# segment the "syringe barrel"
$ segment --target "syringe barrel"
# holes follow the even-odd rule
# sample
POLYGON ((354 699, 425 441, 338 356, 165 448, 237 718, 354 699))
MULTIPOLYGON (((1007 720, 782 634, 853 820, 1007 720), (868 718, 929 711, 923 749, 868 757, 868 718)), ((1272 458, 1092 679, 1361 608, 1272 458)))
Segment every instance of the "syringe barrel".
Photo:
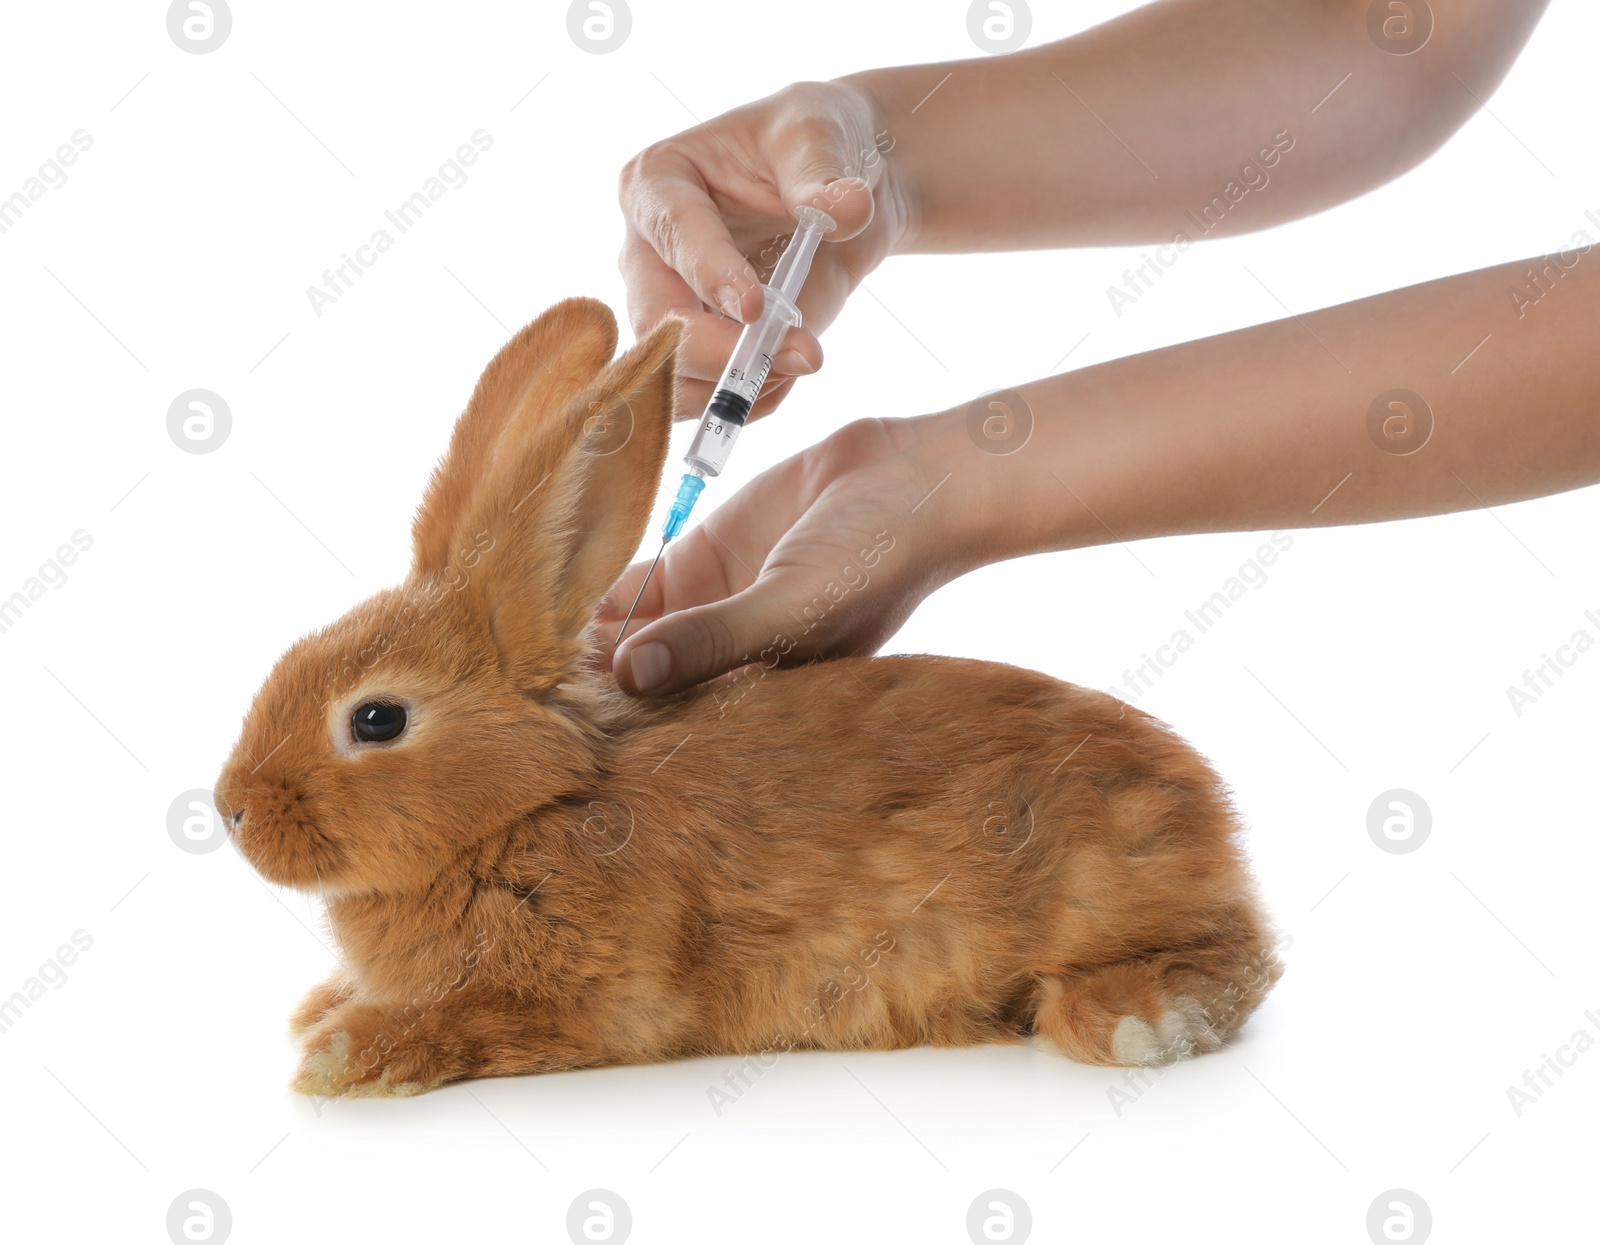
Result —
POLYGON ((732 448, 767 377, 775 355, 788 328, 801 324, 801 314, 793 302, 777 289, 764 286, 762 314, 743 329, 728 366, 717 385, 684 460, 692 469, 714 477, 724 469, 732 448))
POLYGON ((832 217, 814 206, 804 205, 793 209, 799 225, 779 259, 768 284, 792 300, 798 296, 819 244, 824 234, 834 231, 838 227, 832 217))

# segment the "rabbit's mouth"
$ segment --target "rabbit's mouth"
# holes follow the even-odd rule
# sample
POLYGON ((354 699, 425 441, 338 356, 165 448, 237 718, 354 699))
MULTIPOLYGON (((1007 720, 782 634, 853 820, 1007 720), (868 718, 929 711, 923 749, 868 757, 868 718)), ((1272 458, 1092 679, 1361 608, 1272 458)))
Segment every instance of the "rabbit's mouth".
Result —
POLYGON ((264 878, 274 883, 308 891, 326 890, 341 870, 345 853, 324 831, 302 796, 285 794, 281 799, 273 798, 266 809, 243 807, 224 817, 237 849, 264 878))

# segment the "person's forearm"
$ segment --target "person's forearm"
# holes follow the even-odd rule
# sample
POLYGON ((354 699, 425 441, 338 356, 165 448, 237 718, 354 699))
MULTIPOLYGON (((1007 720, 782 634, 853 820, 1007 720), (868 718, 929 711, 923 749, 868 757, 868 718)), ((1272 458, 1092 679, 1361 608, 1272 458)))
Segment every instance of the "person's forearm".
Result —
POLYGON ((874 100, 888 157, 890 192, 900 195, 909 221, 898 250, 940 252, 1142 243, 1245 232, 1312 213, 1355 196, 1411 168, 1440 146, 1497 86, 1543 12, 1547 0, 1431 0, 1434 27, 1424 47, 1406 56, 1382 51, 1368 31, 1369 0, 1159 0, 1080 35, 1009 56, 869 71, 846 78, 874 100))
POLYGON ((1579 245, 1558 257, 1515 263, 1438 280, 1292 318, 1133 356, 1017 387, 1027 411, 979 403, 905 423, 929 486, 949 475, 928 503, 948 514, 950 557, 964 567, 1040 551, 1173 534, 1344 524, 1441 513, 1519 500, 1600 482, 1600 245, 1579 245))

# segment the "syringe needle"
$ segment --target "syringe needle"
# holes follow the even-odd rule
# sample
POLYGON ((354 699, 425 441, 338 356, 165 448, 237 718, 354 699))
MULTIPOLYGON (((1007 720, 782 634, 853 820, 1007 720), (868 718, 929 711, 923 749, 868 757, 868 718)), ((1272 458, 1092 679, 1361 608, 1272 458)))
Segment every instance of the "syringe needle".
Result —
POLYGON ((660 548, 655 558, 652 562, 620 629, 614 644, 614 648, 620 644, 627 627, 657 566, 664 552, 668 538, 664 537, 660 548))

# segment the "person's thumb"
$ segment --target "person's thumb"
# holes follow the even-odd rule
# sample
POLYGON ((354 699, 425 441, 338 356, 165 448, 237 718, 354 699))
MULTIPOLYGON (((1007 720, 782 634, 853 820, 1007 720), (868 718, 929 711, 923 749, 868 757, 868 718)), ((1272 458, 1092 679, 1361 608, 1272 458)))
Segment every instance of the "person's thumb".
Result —
POLYGON ((772 584, 758 583, 721 601, 677 611, 660 618, 627 639, 613 659, 613 671, 624 690, 637 695, 664 695, 690 687, 752 662, 774 663, 793 643, 789 636, 793 626, 787 613, 773 599, 772 584))
POLYGON ((860 173, 859 159, 833 141, 793 145, 775 169, 780 195, 791 210, 803 204, 815 207, 832 217, 838 228, 827 235, 827 241, 842 241, 858 235, 870 224, 874 213, 873 195, 868 182, 860 173))

